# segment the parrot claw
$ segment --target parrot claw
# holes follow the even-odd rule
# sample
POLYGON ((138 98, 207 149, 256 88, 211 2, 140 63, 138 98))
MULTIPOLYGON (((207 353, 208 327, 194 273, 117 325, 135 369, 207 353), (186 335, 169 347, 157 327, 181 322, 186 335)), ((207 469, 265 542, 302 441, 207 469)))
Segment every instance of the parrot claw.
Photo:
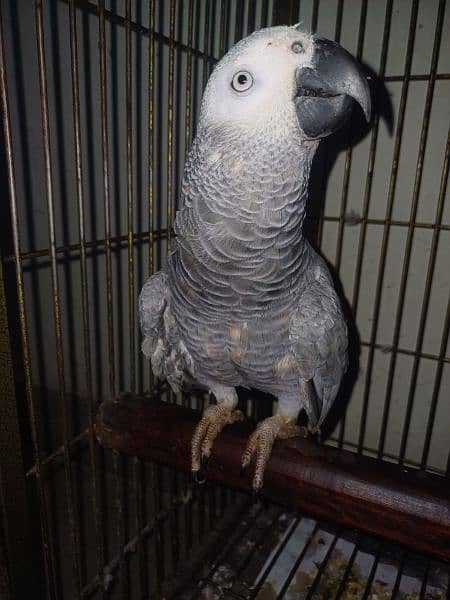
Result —
POLYGON ((196 484, 201 485, 205 484, 206 480, 206 476, 203 470, 193 470, 192 472, 192 476, 193 480, 196 484))
POLYGON ((257 489, 253 488, 251 494, 252 504, 255 504, 259 502, 260 498, 260 489, 257 489))
POLYGON ((234 408, 219 404, 208 406, 205 410, 200 421, 195 429, 191 444, 191 468, 192 472, 197 472, 206 469, 214 441, 219 432, 227 425, 242 419, 242 413, 234 408))

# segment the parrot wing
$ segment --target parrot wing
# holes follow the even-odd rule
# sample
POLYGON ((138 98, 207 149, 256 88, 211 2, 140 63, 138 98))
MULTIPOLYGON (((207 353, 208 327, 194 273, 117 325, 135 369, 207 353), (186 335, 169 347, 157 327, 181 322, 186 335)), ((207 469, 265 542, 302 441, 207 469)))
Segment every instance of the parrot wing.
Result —
POLYGON ((152 360, 152 365, 156 375, 161 370, 162 364, 156 365, 159 356, 159 363, 163 359, 162 352, 162 345, 166 343, 166 336, 164 320, 164 314, 167 306, 169 294, 167 282, 167 277, 165 271, 159 271, 151 276, 145 283, 139 296, 139 305, 138 303, 140 328, 143 335, 142 348, 143 353, 152 360))
POLYGON ((290 333, 291 347, 298 367, 300 388, 305 409, 308 415, 310 428, 314 433, 319 430, 334 401, 347 366, 347 328, 341 309, 340 303, 325 265, 315 266, 315 271, 311 285, 301 294, 298 306, 290 321, 290 333))

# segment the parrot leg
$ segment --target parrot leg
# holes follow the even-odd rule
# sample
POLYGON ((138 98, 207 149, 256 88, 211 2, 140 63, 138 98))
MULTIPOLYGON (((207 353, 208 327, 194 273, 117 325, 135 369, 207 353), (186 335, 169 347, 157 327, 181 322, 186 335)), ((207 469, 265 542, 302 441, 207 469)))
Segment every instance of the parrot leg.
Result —
POLYGON ((214 440, 223 428, 225 426, 244 419, 244 415, 240 410, 236 410, 238 399, 234 388, 227 388, 220 386, 211 389, 217 399, 217 404, 208 406, 204 411, 202 417, 195 430, 191 444, 191 470, 196 478, 201 468, 201 463, 210 457, 214 440))
POLYGON ((253 456, 256 456, 255 465, 255 471, 253 481, 253 489, 256 493, 260 490, 263 484, 264 472, 271 453, 273 445, 276 439, 286 439, 299 436, 306 437, 308 434, 306 428, 298 426, 296 424, 298 414, 278 412, 277 414, 260 422, 255 430, 250 437, 241 459, 242 469, 246 469, 249 466, 253 456))

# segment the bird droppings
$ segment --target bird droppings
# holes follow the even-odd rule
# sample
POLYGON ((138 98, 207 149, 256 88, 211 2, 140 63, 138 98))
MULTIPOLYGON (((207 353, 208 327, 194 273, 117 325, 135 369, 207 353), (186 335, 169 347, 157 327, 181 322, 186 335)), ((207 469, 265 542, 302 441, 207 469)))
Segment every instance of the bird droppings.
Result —
MULTIPOLYGON (((343 579, 347 574, 346 583, 339 597, 343 600, 360 600, 363 596, 368 583, 367 578, 358 565, 354 564, 347 575, 348 564, 348 557, 337 551, 328 561, 324 572, 317 583, 315 583, 320 567, 319 563, 306 572, 299 570, 296 574, 283 597, 287 600, 303 598, 308 594, 312 586, 316 588, 313 595, 314 600, 331 600, 335 597, 343 579)), ((392 596, 392 591, 390 583, 381 579, 375 579, 366 600, 389 600, 392 596)), ((272 582, 266 581, 257 596, 257 600, 276 600, 278 593, 272 582)), ((401 600, 419 600, 421 590, 415 587, 412 591, 406 592, 399 590, 397 596, 401 600)), ((427 600, 444 600, 446 593, 442 590, 435 589, 426 592, 423 598, 427 600)))

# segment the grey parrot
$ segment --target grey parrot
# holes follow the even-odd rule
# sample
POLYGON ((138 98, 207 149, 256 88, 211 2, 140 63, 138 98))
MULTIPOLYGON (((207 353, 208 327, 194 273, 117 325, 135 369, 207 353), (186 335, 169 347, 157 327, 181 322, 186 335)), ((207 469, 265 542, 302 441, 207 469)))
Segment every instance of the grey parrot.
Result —
POLYGON ((299 26, 280 26, 259 30, 237 43, 217 64, 204 90, 196 136, 185 165, 180 204, 174 223, 175 239, 166 266, 147 280, 139 296, 140 324, 143 336, 142 349, 157 376, 166 378, 175 392, 193 382, 212 393, 217 401, 205 410, 193 436, 191 450, 192 472, 198 475, 203 461, 209 458, 214 440, 224 426, 244 418, 238 408, 237 385, 257 389, 274 395, 278 401, 275 415, 260 422, 250 438, 241 463, 245 469, 255 456, 254 489, 262 487, 265 467, 275 440, 299 435, 298 414, 305 409, 310 432, 318 432, 334 401, 347 366, 347 326, 326 264, 305 239, 302 229, 308 193, 311 164, 320 139, 336 131, 347 120, 356 101, 370 119, 370 93, 363 71, 351 55, 336 43, 301 31, 299 26))

